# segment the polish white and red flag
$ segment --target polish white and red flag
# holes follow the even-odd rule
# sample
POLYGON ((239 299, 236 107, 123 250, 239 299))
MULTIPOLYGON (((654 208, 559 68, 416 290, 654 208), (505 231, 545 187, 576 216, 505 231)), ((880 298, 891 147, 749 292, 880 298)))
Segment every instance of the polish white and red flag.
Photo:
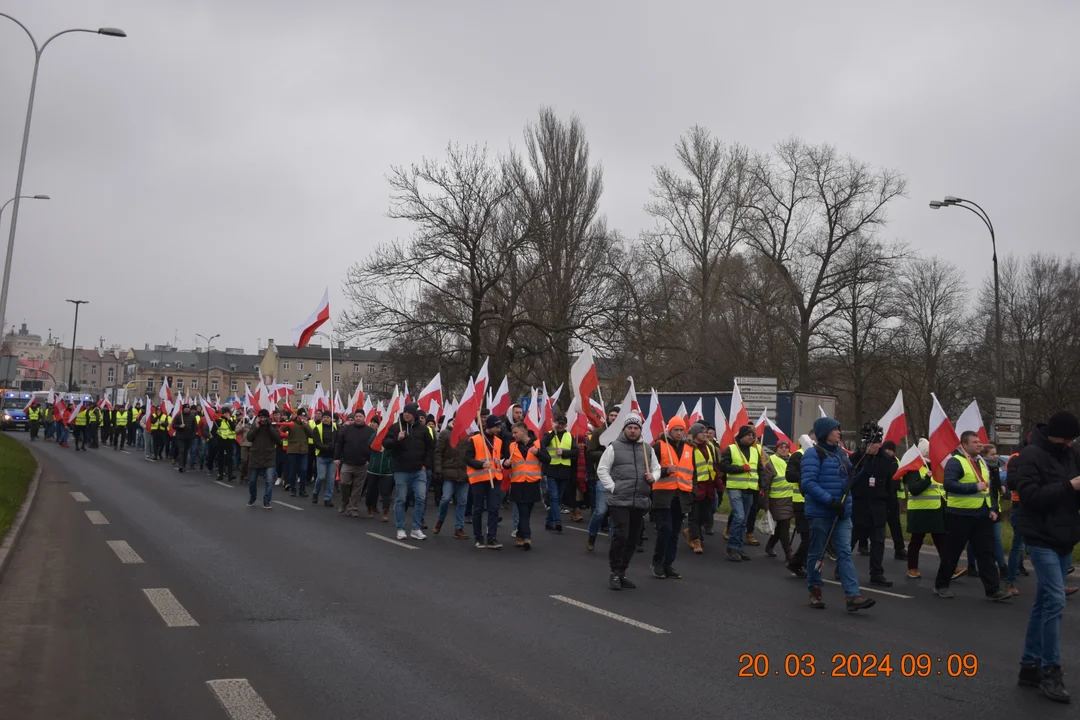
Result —
POLYGON ((413 400, 410 393, 407 381, 406 379, 403 384, 404 386, 404 404, 408 404, 413 400))
POLYGON ((468 436, 470 426, 475 423, 482 395, 477 396, 477 385, 470 376, 466 385, 465 390, 454 414, 454 426, 450 440, 450 446, 455 447, 468 436))
POLYGON ((163 407, 167 409, 171 407, 174 397, 167 378, 165 378, 162 383, 159 389, 158 396, 163 402, 163 407))
POLYGON ((892 405, 878 423, 884 432, 883 441, 891 441, 898 444, 907 437, 908 432, 903 400, 902 390, 898 390, 897 395, 892 405))
POLYGON ((78 404, 73 407, 68 415, 66 420, 66 424, 70 424, 75 421, 76 417, 82 409, 84 404, 81 400, 78 404))
POLYGON ((293 344, 298 348, 302 348, 306 346, 320 326, 329 320, 330 314, 328 288, 325 288, 323 297, 317 309, 301 324, 293 328, 293 344))
POLYGON ((491 413, 498 416, 504 416, 508 414, 512 403, 508 386, 508 379, 505 375, 503 380, 489 405, 491 413))
POLYGON ((729 447, 734 441, 734 435, 730 427, 726 416, 718 398, 714 398, 714 426, 717 439, 721 449, 729 447))
POLYGON ((337 415, 344 414, 345 410, 345 407, 340 395, 340 391, 335 389, 334 404, 332 411, 333 414, 337 415))
POLYGON ((312 414, 317 410, 325 411, 328 407, 329 402, 325 392, 320 382, 317 382, 316 387, 313 393, 311 401, 311 410, 312 414))
POLYGON ((449 402, 449 403, 443 410, 443 414, 439 425, 441 431, 446 428, 454 417, 458 405, 456 397, 449 402))
POLYGON ((62 397, 56 396, 53 403, 54 411, 54 417, 59 419, 60 422, 64 424, 68 424, 67 417, 67 411, 68 409, 66 405, 63 401, 62 397))
POLYGON ((544 406, 544 417, 543 424, 545 428, 544 433, 552 431, 554 423, 555 408, 564 386, 560 385, 553 395, 545 399, 544 406))
POLYGON ((658 397, 657 392, 654 387, 651 391, 650 408, 650 413, 642 429, 642 436, 647 444, 651 445, 663 435, 666 427, 665 421, 658 397))
POLYGON ((766 411, 763 410, 762 417, 764 421, 764 426, 758 435, 759 440, 762 439, 764 427, 766 427, 772 431, 776 439, 775 446, 785 442, 789 448, 793 448, 794 444, 790 438, 767 416, 766 411))
POLYGON ((935 395, 931 393, 933 404, 930 417, 930 432, 929 436, 930 450, 930 467, 938 481, 942 481, 944 467, 950 456, 956 451, 960 444, 959 439, 955 430, 935 395))
POLYGON ((524 415, 523 420, 529 429, 532 430, 538 440, 542 435, 540 423, 539 398, 537 390, 534 386, 531 390, 531 396, 528 410, 524 415))
POLYGON ((764 431, 768 423, 767 410, 763 409, 762 413, 754 425, 755 434, 758 441, 762 440, 764 435, 764 431))
POLYGON ((599 426, 603 424, 605 413, 602 407, 599 414, 595 414, 595 408, 591 402, 591 396, 599 388, 599 382, 595 364, 594 354, 590 346, 586 345, 579 356, 572 365, 570 373, 572 388, 577 397, 583 398, 579 405, 588 416, 589 421, 595 426, 599 426))
POLYGON ((697 422, 701 421, 704 418, 703 413, 703 400, 700 396, 694 408, 686 419, 687 429, 697 422))
POLYGON ((925 461, 920 453, 917 445, 912 445, 904 454, 899 463, 899 468, 892 478, 895 480, 902 480, 905 474, 909 472, 916 471, 925 466, 925 461))
POLYGON ((391 398, 389 405, 385 413, 382 413, 382 422, 375 436, 372 440, 370 446, 372 450, 379 451, 383 450, 383 441, 388 431, 393 427, 395 433, 399 431, 396 425, 397 418, 404 404, 403 399, 399 393, 399 389, 395 387, 394 393, 391 398))
POLYGON ((679 418, 685 422, 689 415, 684 402, 681 402, 679 407, 676 411, 674 416, 679 418))
POLYGON ((538 421, 539 431, 537 435, 538 438, 552 429, 552 419, 549 410, 549 399, 546 387, 546 382, 542 382, 542 386, 538 398, 538 421))
POLYGON ((728 415, 730 428, 733 436, 743 427, 750 424, 749 416, 742 399, 741 391, 736 380, 734 383, 728 415))
POLYGON ((425 414, 435 414, 432 410, 433 406, 441 406, 443 402, 441 380, 441 373, 437 373, 418 395, 417 402, 421 410, 425 414))
POLYGON ((105 395, 102 396, 97 404, 97 407, 104 410, 109 411, 113 410, 113 406, 105 395))
POLYGON ((370 398, 365 398, 363 409, 366 421, 370 424, 378 412, 378 408, 372 405, 370 398))
POLYGON ((174 436, 178 428, 178 424, 182 422, 182 414, 183 406, 182 397, 178 397, 172 408, 171 415, 171 419, 168 430, 169 436, 174 436))
POLYGON ((217 412, 207 403, 205 398, 200 398, 200 403, 202 410, 201 425, 200 429, 205 438, 209 438, 212 429, 214 425, 218 420, 219 416, 217 412))
POLYGON ((640 406, 638 402, 633 380, 632 376, 628 378, 629 387, 622 403, 617 417, 613 423, 600 435, 600 444, 605 446, 610 444, 617 439, 618 435, 623 431, 623 425, 628 417, 632 414, 636 415, 641 420, 640 406))
POLYGON ((979 407, 976 400, 973 400, 958 419, 955 426, 955 430, 958 436, 962 436, 966 431, 976 432, 981 443, 986 444, 990 442, 984 425, 979 407))
POLYGON ((258 410, 265 409, 269 412, 273 412, 277 404, 271 393, 261 378, 252 397, 258 410))
POLYGON ((365 409, 365 394, 363 388, 363 381, 361 377, 360 381, 350 397, 347 410, 348 413, 355 413, 365 409))
POLYGON ((245 382, 243 406, 245 410, 251 408, 258 409, 254 397, 251 392, 249 384, 245 382))

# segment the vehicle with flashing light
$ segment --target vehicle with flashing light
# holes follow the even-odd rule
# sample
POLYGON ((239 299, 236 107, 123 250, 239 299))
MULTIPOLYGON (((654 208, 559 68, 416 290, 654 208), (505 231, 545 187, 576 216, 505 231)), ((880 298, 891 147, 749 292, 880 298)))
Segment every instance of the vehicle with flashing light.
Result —
POLYGON ((29 429, 29 424, 26 409, 33 397, 33 393, 23 391, 7 390, 2 393, 0 401, 0 429, 5 431, 21 429, 25 431, 29 429))

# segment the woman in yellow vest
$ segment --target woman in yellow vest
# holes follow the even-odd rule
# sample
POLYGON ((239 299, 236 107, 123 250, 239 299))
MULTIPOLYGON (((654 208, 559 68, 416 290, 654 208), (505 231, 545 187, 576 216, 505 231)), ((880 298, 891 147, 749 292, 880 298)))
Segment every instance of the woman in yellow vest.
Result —
POLYGON ((908 493, 907 529, 911 537, 907 550, 908 577, 915 579, 922 577, 919 568, 919 557, 926 535, 930 536, 939 557, 939 562, 943 561, 946 543, 945 494, 943 485, 936 480, 928 470, 929 460, 929 441, 925 438, 918 440, 918 448, 925 464, 916 471, 906 472, 901 479, 908 493))
MULTIPOLYGON (((693 477, 693 499, 689 510, 688 533, 694 554, 703 554, 703 534, 709 518, 713 513, 714 504, 718 489, 717 481, 716 462, 712 443, 709 442, 705 425, 698 421, 690 428, 689 438, 692 449, 693 477)), ((665 570, 665 577, 680 577, 669 565, 665 570)))
POLYGON ((790 455, 790 446, 785 440, 776 444, 776 451, 764 465, 761 481, 761 489, 764 509, 771 514, 776 524, 774 532, 765 545, 765 552, 769 557, 776 558, 775 546, 779 543, 784 552, 786 563, 792 563, 794 556, 789 532, 791 521, 794 517, 794 485, 787 480, 787 462, 790 455))
POLYGON ((518 524, 515 545, 526 551, 531 549, 531 515, 534 505, 542 500, 540 483, 542 479, 542 467, 538 457, 540 445, 539 441, 529 442, 530 433, 528 427, 522 422, 516 422, 511 429, 513 441, 510 445, 508 459, 503 463, 510 471, 510 500, 515 503, 518 510, 518 524))

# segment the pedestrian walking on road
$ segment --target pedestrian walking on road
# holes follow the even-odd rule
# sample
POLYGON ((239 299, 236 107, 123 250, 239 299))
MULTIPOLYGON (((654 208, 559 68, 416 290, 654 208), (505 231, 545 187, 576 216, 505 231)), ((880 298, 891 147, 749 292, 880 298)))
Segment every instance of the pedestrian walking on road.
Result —
POLYGON ((735 443, 723 450, 718 469, 727 475, 726 488, 731 507, 729 530, 727 548, 727 559, 734 562, 748 561, 752 558, 742 549, 744 544, 752 540, 752 509, 759 491, 759 479, 763 466, 763 459, 756 441, 756 435, 753 425, 746 425, 738 430, 735 443))
POLYGON ((501 422, 497 416, 491 415, 484 423, 483 431, 472 435, 465 447, 465 462, 472 500, 473 537, 476 549, 503 549, 497 538, 499 511, 502 498, 501 484, 503 461, 507 456, 503 451, 501 432, 501 422), (482 521, 485 509, 488 516, 486 532, 482 521))
POLYGON ((351 517, 358 517, 360 504, 363 497, 362 490, 368 477, 369 465, 371 453, 371 442, 374 437, 374 431, 367 425, 365 413, 360 411, 351 416, 351 422, 345 425, 336 436, 334 452, 334 464, 340 470, 341 484, 341 505, 338 513, 346 513, 351 517))
POLYGON ((287 428, 287 444, 286 477, 284 482, 290 491, 291 496, 307 497, 306 486, 309 455, 308 448, 313 432, 309 425, 306 410, 301 407, 290 422, 282 425, 287 428))
POLYGON ((919 557, 926 535, 930 535, 939 559, 939 563, 943 561, 947 541, 945 511, 945 491, 943 485, 937 481, 929 470, 929 441, 924 438, 918 441, 918 448, 925 464, 916 471, 908 471, 902 479, 907 492, 908 503, 907 510, 907 528, 911 537, 907 552, 908 578, 918 579, 922 576, 919 570, 919 557))
POLYGON ((272 493, 275 482, 275 455, 277 447, 281 440, 280 431, 271 423, 269 411, 261 409, 253 426, 247 431, 245 438, 251 444, 248 453, 248 481, 249 497, 248 506, 253 506, 256 501, 257 485, 259 477, 264 478, 263 509, 271 509, 272 493))
MULTIPOLYGON (((600 442, 600 437, 605 427, 598 427, 593 429, 586 448, 586 460, 592 474, 593 495, 592 508, 586 544, 586 549, 590 552, 594 551, 596 538, 601 530, 608 513, 606 494, 603 484, 599 482, 596 476, 596 469, 606 449, 600 442)), ((607 412, 607 426, 611 425, 617 417, 619 411, 612 409, 607 412)), ((612 532, 609 523, 608 534, 612 532)))
POLYGON ((312 504, 318 504, 320 492, 324 495, 324 507, 333 507, 333 500, 336 471, 337 467, 334 462, 335 435, 338 431, 337 425, 333 421, 333 417, 329 412, 322 415, 321 422, 315 426, 313 436, 317 469, 317 475, 312 494, 312 504))
POLYGON ((778 543, 784 552, 786 564, 791 564, 794 560, 794 554, 791 546, 790 525, 794 515, 794 487, 787 478, 788 460, 791 456, 789 443, 781 441, 776 444, 776 452, 768 458, 761 480, 761 490, 764 497, 764 507, 772 516, 775 523, 775 531, 765 544, 765 553, 771 557, 777 557, 775 549, 778 543))
POLYGON ((696 553, 701 542, 695 543, 683 529, 684 516, 691 510, 694 487, 694 446, 685 438, 686 428, 684 420, 674 416, 668 423, 666 433, 653 444, 652 448, 661 466, 660 473, 651 487, 650 517, 654 524, 656 533, 651 569, 654 576, 662 580, 665 576, 663 567, 673 567, 681 535, 685 536, 696 553))
POLYGON ((442 485, 437 520, 433 530, 434 534, 439 534, 448 514, 451 501, 455 504, 454 539, 464 539, 468 537, 464 530, 465 510, 468 501, 469 485, 464 459, 464 448, 451 446, 450 441, 453 429, 453 420, 438 434, 434 457, 434 482, 442 485))
POLYGON ((1024 538, 1038 582, 1035 599, 1029 618, 1018 683, 1025 687, 1040 687, 1047 697, 1058 702, 1070 702, 1071 698, 1063 683, 1060 661, 1060 629, 1066 601, 1065 578, 1070 568, 1073 548, 1080 540, 1080 521, 1078 495, 1080 491, 1080 456, 1073 443, 1080 434, 1080 422, 1074 414, 1062 411, 1051 415, 1044 429, 1037 428, 1031 433, 1030 442, 1011 465, 1008 481, 1017 489, 1024 510, 1017 527, 1024 538))
POLYGON ((530 442, 529 428, 521 421, 512 426, 513 442, 510 447, 508 459, 503 464, 510 469, 510 500, 515 503, 518 513, 518 530, 515 541, 516 546, 526 551, 531 550, 531 515, 535 504, 541 502, 542 498, 540 483, 542 479, 542 465, 539 460, 540 442, 536 441, 530 442))
POLYGON ((543 466, 543 472, 548 491, 549 505, 548 515, 545 522, 545 529, 561 533, 563 529, 560 505, 567 484, 572 482, 572 458, 577 457, 577 447, 572 433, 567 431, 567 419, 564 414, 558 413, 554 415, 553 430, 545 434, 540 441, 539 459, 543 466))
POLYGON ((413 492, 414 504, 411 531, 408 536, 420 541, 427 538, 422 529, 426 500, 427 480, 424 466, 432 452, 434 444, 424 419, 419 412, 419 405, 413 401, 405 405, 395 425, 390 428, 383 441, 384 449, 388 450, 392 459, 395 493, 394 513, 398 539, 403 541, 407 536, 404 525, 406 507, 409 491, 413 492))
MULTIPOLYGON (((394 481, 391 456, 384 444, 384 450, 372 451, 369 462, 368 473, 364 494, 368 517, 373 517, 381 499, 381 520, 385 523, 389 521, 389 516, 394 500, 394 481)), ((372 432, 377 433, 382 419, 378 416, 374 416, 371 422, 372 432)))
POLYGON ((610 573, 608 585, 611 590, 633 589, 637 586, 625 576, 643 529, 645 512, 650 509, 652 485, 660 475, 661 468, 653 450, 641 439, 642 419, 631 413, 624 421, 623 430, 605 450, 597 466, 597 475, 605 490, 610 518, 614 531, 609 550, 610 573))

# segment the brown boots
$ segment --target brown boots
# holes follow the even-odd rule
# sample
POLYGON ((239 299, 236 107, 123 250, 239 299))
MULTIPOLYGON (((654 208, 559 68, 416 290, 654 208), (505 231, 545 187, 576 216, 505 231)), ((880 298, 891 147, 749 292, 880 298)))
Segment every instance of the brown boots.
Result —
POLYGON ((825 609, 825 604, 822 595, 820 586, 812 586, 810 589, 810 607, 814 609, 825 609))
POLYGON ((701 542, 698 538, 694 540, 692 540, 690 544, 692 549, 695 554, 703 554, 703 547, 701 542))

